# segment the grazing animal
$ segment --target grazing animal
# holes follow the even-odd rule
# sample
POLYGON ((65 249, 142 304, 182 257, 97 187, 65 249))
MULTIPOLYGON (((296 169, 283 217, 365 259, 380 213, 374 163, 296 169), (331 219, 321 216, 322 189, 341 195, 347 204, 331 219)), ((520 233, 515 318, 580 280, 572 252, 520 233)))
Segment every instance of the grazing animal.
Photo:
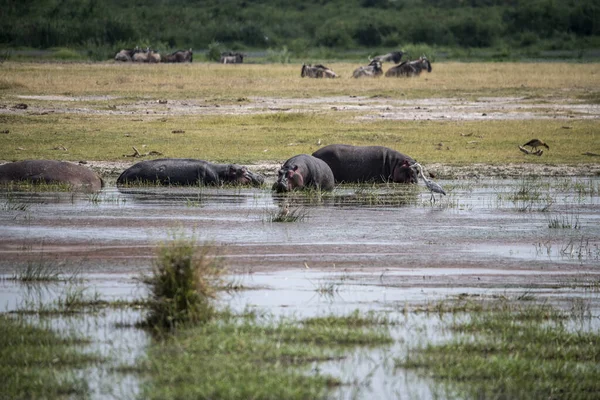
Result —
POLYGON ((189 50, 178 50, 168 55, 167 55, 163 58, 163 62, 170 63, 174 63, 193 62, 193 52, 191 47, 189 50))
POLYGON ((30 182, 34 184, 47 183, 47 184, 58 183, 64 183, 69 185, 73 190, 95 191, 99 191, 104 184, 102 179, 93 171, 87 167, 73 163, 53 160, 24 160, 0 165, 0 184, 7 184, 15 182, 30 182))
POLYGON ((430 201, 432 201, 432 199, 435 204, 435 198, 434 193, 439 193, 442 195, 446 195, 446 193, 441 186, 435 182, 430 180, 425 177, 422 170, 422 166, 418 163, 412 164, 412 168, 417 168, 419 171, 421 176, 425 183, 427 188, 431 191, 431 196, 430 201))
POLYGON ((538 139, 532 139, 523 145, 523 147, 526 146, 528 146, 532 148, 532 152, 536 152, 538 150, 537 148, 542 146, 549 150, 549 146, 545 143, 542 141, 538 139))
POLYGON ((419 175, 410 167, 416 162, 412 158, 392 149, 381 146, 356 146, 341 144, 332 144, 324 147, 314 152, 313 156, 326 162, 332 170, 336 183, 375 182, 416 183, 419 175))
POLYGON ((151 49, 147 48, 144 50, 138 50, 132 57, 132 61, 135 62, 148 62, 148 55, 151 49))
POLYGON ((160 54, 152 50, 149 50, 148 53, 147 62, 150 63, 159 63, 161 62, 161 58, 160 54))
POLYGON ((301 77, 318 78, 334 78, 339 77, 334 71, 327 67, 323 65, 319 64, 313 66, 309 64, 303 64, 301 71, 301 77))
POLYGON ((230 51, 221 53, 220 63, 225 64, 236 64, 243 63, 244 56, 242 53, 232 52, 228 52, 230 51))
POLYGON ((378 77, 383 74, 382 65, 380 61, 371 61, 368 66, 362 66, 353 71, 353 78, 370 77, 378 77))
POLYGON ((406 77, 419 76, 423 70, 427 70, 429 74, 432 70, 431 64, 426 57, 421 57, 417 60, 411 61, 406 61, 389 69, 384 76, 389 77, 406 77))
POLYGON ((114 61, 127 62, 131 62, 133 59, 134 54, 138 52, 139 50, 138 46, 137 48, 131 49, 123 49, 116 54, 114 59, 116 60, 114 61))
POLYGON ((395 52, 391 52, 384 55, 381 55, 373 57, 370 61, 378 61, 382 63, 387 62, 392 62, 396 64, 398 64, 401 60, 404 53, 403 51, 397 51, 395 52))
POLYGON ((306 154, 301 154, 291 158, 284 163, 282 167, 278 172, 278 177, 277 181, 273 186, 273 190, 280 192, 286 192, 298 189, 302 189, 311 188, 330 191, 334 189, 334 176, 330 167, 322 160, 306 154))
POLYGON ((246 167, 234 164, 216 164, 196 159, 157 159, 138 162, 123 172, 117 179, 117 184, 137 183, 146 183, 166 185, 220 185, 224 183, 260 185, 264 184, 264 179, 261 175, 252 173, 246 167))

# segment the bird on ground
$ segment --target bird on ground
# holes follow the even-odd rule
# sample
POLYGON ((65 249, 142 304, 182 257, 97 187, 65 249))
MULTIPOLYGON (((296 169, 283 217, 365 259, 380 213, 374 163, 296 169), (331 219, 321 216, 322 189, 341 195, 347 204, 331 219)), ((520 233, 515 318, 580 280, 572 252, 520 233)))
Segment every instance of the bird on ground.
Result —
POLYGON ((435 204, 435 198, 434 193, 439 193, 442 195, 446 195, 446 193, 441 186, 437 183, 426 178, 423 173, 422 167, 419 163, 415 163, 411 166, 418 168, 419 171, 421 176, 424 181, 426 186, 431 192, 431 197, 430 201, 433 201, 435 204))
POLYGON ((538 147, 540 147, 542 146, 549 150, 549 146, 545 143, 542 141, 538 139, 533 139, 522 145, 525 146, 529 146, 532 148, 532 152, 536 152, 538 147))

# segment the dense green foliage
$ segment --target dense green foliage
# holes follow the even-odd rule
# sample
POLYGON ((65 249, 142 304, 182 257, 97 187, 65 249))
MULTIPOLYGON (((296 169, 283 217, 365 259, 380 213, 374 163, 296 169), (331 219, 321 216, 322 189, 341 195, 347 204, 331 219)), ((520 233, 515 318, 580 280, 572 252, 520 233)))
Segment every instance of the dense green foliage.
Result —
POLYGON ((13 47, 19 46, 46 48, 59 46, 113 49, 149 45, 161 50, 180 47, 185 48, 206 49, 210 43, 218 42, 230 48, 279 48, 285 46, 298 55, 316 47, 347 49, 360 47, 377 48, 398 48, 408 44, 423 43, 433 46, 464 47, 516 47, 539 46, 549 49, 569 49, 595 46, 600 35, 600 3, 596 0, 320 0, 293 2, 281 0, 62 0, 0 0, 3 19, 0 28, 0 44, 13 47))

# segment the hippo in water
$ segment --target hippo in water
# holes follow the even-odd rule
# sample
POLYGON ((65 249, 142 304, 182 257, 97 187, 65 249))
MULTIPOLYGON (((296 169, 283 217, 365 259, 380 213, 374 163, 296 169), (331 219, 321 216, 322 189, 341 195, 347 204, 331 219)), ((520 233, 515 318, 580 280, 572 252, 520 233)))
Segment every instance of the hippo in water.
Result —
POLYGON ((323 161, 310 155, 305 154, 301 154, 293 157, 286 161, 278 173, 278 179, 272 188, 278 192, 285 192, 297 189, 310 188, 331 191, 334 187, 334 175, 329 166, 323 161))
POLYGON ((246 167, 233 164, 216 164, 196 159, 156 159, 138 162, 123 172, 117 179, 117 184, 137 183, 144 183, 168 185, 219 185, 224 183, 260 185, 265 181, 261 175, 250 172, 246 167))
POLYGON ((356 146, 340 144, 332 144, 324 147, 314 152, 313 156, 322 160, 328 164, 333 172, 336 182, 384 182, 407 183, 416 183, 418 179, 417 173, 409 167, 416 162, 412 158, 392 149, 381 146, 356 146))
POLYGON ((50 184, 54 183, 70 185, 72 190, 97 191, 103 187, 103 180, 93 171, 87 167, 69 162, 58 161, 54 160, 24 160, 0 165, 0 184, 9 184, 13 182, 20 182, 27 181, 35 184, 44 183, 50 184))

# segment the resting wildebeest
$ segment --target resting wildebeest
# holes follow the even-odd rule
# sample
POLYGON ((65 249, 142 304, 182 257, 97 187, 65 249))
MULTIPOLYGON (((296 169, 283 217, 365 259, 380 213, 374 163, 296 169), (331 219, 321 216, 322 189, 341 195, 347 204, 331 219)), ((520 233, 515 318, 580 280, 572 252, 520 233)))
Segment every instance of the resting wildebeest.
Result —
POLYGON ((133 60, 133 58, 134 54, 138 52, 139 48, 137 47, 133 49, 123 49, 115 55, 115 61, 129 62, 133 60))
POLYGON ((373 57, 370 61, 378 61, 382 63, 385 62, 392 62, 396 64, 400 62, 403 55, 403 51, 399 51, 395 52, 391 52, 384 55, 381 55, 373 57))
POLYGON ((419 76, 423 69, 428 71, 426 72, 431 72, 432 70, 431 64, 426 57, 421 57, 417 60, 411 61, 407 61, 400 64, 389 69, 385 74, 386 77, 395 77, 406 76, 404 77, 419 76))
POLYGON ((417 172, 410 167, 416 162, 412 158, 392 149, 381 146, 356 146, 340 144, 332 144, 324 147, 314 152, 313 156, 324 161, 330 166, 336 182, 384 182, 407 183, 416 183, 418 179, 417 172))
POLYGON ((377 61, 373 61, 367 66, 362 66, 353 71, 353 78, 368 77, 377 77, 383 74, 382 66, 381 62, 377 61))
POLYGON ((220 63, 225 64, 234 64, 243 63, 244 54, 240 53, 227 51, 222 53, 221 52, 220 63))
POLYGON ((261 175, 250 172, 246 167, 234 164, 216 164, 196 159, 157 159, 138 162, 123 172, 117 179, 117 184, 138 183, 169 185, 220 185, 224 183, 261 185, 265 180, 261 175))
POLYGON ((92 170, 84 166, 68 162, 52 160, 24 160, 0 165, 0 184, 8 184, 12 182, 30 182, 36 184, 45 183, 50 184, 54 183, 70 185, 71 189, 77 190, 96 191, 100 190, 103 185, 102 179, 92 170))
POLYGON ((314 66, 308 64, 303 64, 301 71, 301 77, 318 78, 334 78, 338 77, 336 73, 332 70, 324 65, 318 64, 314 66))
POLYGON ((164 57, 163 62, 170 63, 177 63, 190 62, 190 64, 193 60, 193 52, 191 47, 189 50, 179 50, 172 53, 164 57))
POLYGON ((286 192, 298 189, 311 188, 330 191, 334 189, 334 175, 329 166, 323 161, 310 155, 304 154, 300 154, 291 158, 286 161, 278 172, 278 180, 273 186, 273 190, 280 192, 286 192))

